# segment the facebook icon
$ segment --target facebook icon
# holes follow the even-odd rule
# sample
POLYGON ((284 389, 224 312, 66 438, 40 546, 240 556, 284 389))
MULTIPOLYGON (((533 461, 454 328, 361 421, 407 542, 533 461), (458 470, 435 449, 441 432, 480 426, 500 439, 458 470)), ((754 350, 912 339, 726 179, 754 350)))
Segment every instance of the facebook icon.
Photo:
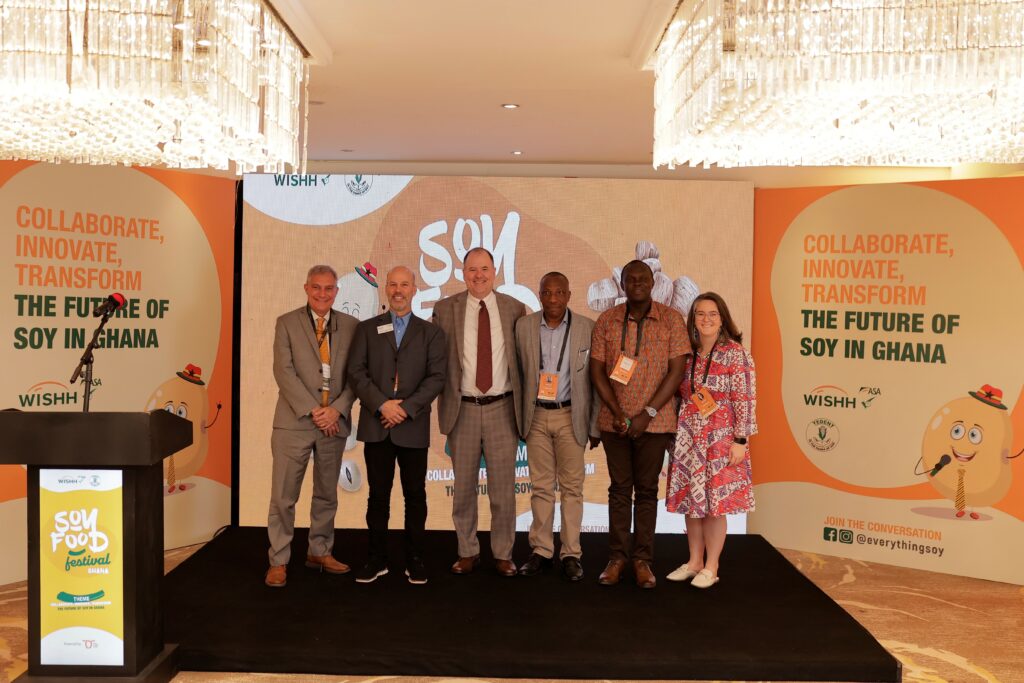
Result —
POLYGON ((837 529, 832 527, 824 527, 823 532, 823 536, 824 540, 832 542, 836 542, 838 535, 837 529))

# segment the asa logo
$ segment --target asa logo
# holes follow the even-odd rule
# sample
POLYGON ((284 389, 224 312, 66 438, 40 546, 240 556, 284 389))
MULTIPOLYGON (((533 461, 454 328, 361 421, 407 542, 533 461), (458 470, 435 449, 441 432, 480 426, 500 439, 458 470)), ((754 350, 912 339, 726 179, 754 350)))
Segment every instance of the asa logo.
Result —
POLYGON ((58 381, 46 380, 29 387, 24 393, 18 395, 19 404, 21 408, 29 408, 48 407, 78 404, 78 391, 58 381))
POLYGON ((372 186, 373 177, 360 174, 356 175, 348 175, 344 176, 344 184, 351 194, 358 196, 362 195, 369 191, 372 186))

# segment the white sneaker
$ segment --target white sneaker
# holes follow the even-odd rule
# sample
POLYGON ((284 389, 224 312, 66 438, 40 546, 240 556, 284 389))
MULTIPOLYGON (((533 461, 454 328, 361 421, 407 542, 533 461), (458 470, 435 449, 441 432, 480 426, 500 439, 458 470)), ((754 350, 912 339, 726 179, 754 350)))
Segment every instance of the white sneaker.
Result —
POLYGON ((697 573, 691 582, 691 586, 702 589, 708 588, 716 584, 719 580, 719 576, 713 576, 709 570, 705 569, 697 573))
POLYGON ((679 567, 667 575, 667 580, 675 582, 682 582, 691 579, 697 575, 697 573, 689 568, 687 564, 684 564, 679 567))

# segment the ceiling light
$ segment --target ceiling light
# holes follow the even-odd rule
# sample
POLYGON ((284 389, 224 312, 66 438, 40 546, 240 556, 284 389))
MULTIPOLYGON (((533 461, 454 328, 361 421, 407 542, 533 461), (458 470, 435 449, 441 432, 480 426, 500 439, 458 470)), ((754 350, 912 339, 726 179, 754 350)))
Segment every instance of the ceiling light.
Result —
POLYGON ((654 166, 678 164, 732 166, 810 165, 950 165, 967 162, 1019 163, 1024 157, 1024 128, 1019 121, 1024 102, 1024 0, 938 0, 922 3, 911 0, 852 0, 818 3, 763 2, 751 0, 683 0, 656 51, 654 166))
POLYGON ((234 163, 236 172, 302 170, 305 155, 300 140, 308 72, 302 48, 265 0, 190 0, 186 2, 54 2, 50 0, 20 0, 0 17, 4 36, 19 38, 0 41, 0 157, 41 161, 225 169, 234 163), (263 41, 275 47, 260 50, 263 41))
POLYGON ((516 156, 520 156, 524 153, 520 150, 514 150, 510 153, 513 155, 516 156))
POLYGON ((520 104, 510 103, 501 104, 502 108, 506 109, 511 110, 519 108, 520 104))

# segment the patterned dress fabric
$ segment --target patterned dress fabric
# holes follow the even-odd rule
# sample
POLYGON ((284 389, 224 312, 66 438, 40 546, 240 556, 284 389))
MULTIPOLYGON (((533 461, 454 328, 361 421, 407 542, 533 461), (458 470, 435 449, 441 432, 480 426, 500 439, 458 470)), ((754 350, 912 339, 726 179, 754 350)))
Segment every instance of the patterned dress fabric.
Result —
POLYGON ((669 465, 666 504, 667 510, 698 518, 753 511, 754 504, 749 453, 738 466, 727 466, 734 437, 749 437, 757 432, 756 415, 756 384, 753 360, 747 350, 735 341, 719 341, 708 360, 695 353, 688 359, 683 382, 680 388, 681 400, 676 437, 669 465), (703 417, 690 398, 694 390, 690 377, 693 362, 693 382, 708 389, 718 407, 709 417, 703 417), (708 361, 711 363, 706 382, 702 383, 708 361))

